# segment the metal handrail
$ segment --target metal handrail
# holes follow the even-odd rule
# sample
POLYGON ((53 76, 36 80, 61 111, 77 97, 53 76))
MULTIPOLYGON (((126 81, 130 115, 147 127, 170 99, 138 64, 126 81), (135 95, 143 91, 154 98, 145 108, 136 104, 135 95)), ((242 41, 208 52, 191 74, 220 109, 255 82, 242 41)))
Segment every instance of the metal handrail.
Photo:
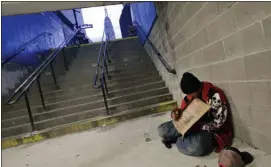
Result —
POLYGON ((176 70, 171 68, 170 66, 162 56, 155 46, 153 44, 149 39, 149 38, 146 37, 142 31, 137 23, 134 23, 134 24, 136 27, 140 32, 146 39, 146 40, 153 50, 154 51, 158 58, 164 66, 168 72, 174 74, 174 75, 176 74, 176 70))
POLYGON ((99 70, 100 65, 99 67, 101 56, 102 50, 104 43, 103 38, 104 40, 104 37, 105 31, 103 31, 102 39, 99 51, 98 59, 97 60, 97 64, 96 62, 97 65, 94 78, 93 85, 94 88, 100 88, 101 87, 101 83, 98 87, 97 84, 99 70))
POLYGON ((96 89, 101 88, 104 100, 106 111, 108 116, 110 114, 109 111, 107 101, 107 96, 109 95, 107 85, 105 74, 106 73, 108 79, 110 79, 111 78, 108 72, 107 63, 111 63, 111 61, 109 58, 109 50, 108 43, 109 45, 109 40, 108 36, 104 30, 102 37, 101 45, 100 48, 98 57, 96 70, 93 83, 93 87, 96 89), (100 79, 99 76, 99 69, 101 67, 102 69, 100 79), (101 84, 97 86, 97 81, 99 77, 100 83, 101 84), (100 62, 101 58, 103 58, 102 66, 100 66, 100 62), (105 40, 104 42, 104 38, 105 36, 105 40))
MULTIPOLYGON (((51 66, 52 74, 55 84, 58 88, 52 61, 53 62, 62 49, 65 67, 66 70, 68 70, 67 64, 65 56, 65 48, 68 43, 73 40, 76 36, 82 29, 89 28, 88 26, 82 25, 79 28, 74 31, 73 32, 69 37, 60 44, 58 48, 53 51, 33 72, 18 86, 14 92, 8 99, 6 102, 7 105, 11 105, 15 103, 24 95, 28 114, 29 118, 32 128, 33 131, 36 130, 33 118, 29 101, 28 96, 27 94, 31 86, 36 80, 43 108, 46 110, 46 108, 40 82, 40 77, 42 73, 48 66, 49 65, 51 66)), ((77 47, 80 48, 80 46, 78 43, 77 47)))
POLYGON ((43 38, 41 37, 47 36, 51 36, 52 34, 48 32, 45 32, 41 34, 31 40, 24 44, 18 49, 17 50, 13 55, 9 57, 5 60, 2 62, 1 63, 2 66, 9 62, 9 61, 17 56, 23 51, 27 48, 26 47, 30 45, 30 44, 34 44, 40 40, 43 38))
POLYGON ((80 30, 81 29, 76 29, 73 34, 67 39, 53 52, 30 74, 16 89, 13 94, 9 97, 6 103, 6 104, 10 105, 13 104, 18 101, 18 100, 29 88, 32 84, 43 71, 55 58, 58 54, 63 48, 66 44, 70 42, 72 38, 76 36, 76 35, 80 30), (17 98, 12 101, 11 100, 16 96, 19 91, 21 91, 17 98))

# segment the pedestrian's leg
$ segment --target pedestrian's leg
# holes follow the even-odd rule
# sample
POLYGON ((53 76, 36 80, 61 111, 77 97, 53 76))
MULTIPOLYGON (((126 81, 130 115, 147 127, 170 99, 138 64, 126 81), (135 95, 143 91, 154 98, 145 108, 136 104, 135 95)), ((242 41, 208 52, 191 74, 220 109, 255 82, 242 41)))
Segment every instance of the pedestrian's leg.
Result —
POLYGON ((213 139, 211 135, 207 132, 203 132, 203 131, 201 132, 196 132, 192 133, 192 132, 184 136, 183 138, 181 137, 178 138, 176 144, 177 147, 180 152, 186 155, 193 156, 202 156, 210 154, 214 149, 213 143, 213 139))
POLYGON ((169 121, 164 123, 160 125, 159 125, 158 129, 158 133, 161 138, 163 139, 162 142, 164 143, 167 148, 171 148, 172 147, 171 145, 172 143, 176 143, 177 139, 180 135, 176 129, 172 121, 169 121))

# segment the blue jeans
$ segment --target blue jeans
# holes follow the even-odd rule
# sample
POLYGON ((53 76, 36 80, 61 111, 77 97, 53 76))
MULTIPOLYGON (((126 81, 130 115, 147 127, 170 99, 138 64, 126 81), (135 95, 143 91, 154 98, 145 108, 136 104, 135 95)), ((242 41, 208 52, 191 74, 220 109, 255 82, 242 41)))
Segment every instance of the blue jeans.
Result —
POLYGON ((210 154, 214 149, 213 139, 209 133, 204 131, 195 132, 191 132, 187 133, 183 138, 181 134, 179 134, 174 125, 172 121, 169 121, 159 125, 158 129, 158 133, 160 137, 164 140, 172 143, 176 143, 178 150, 182 153, 186 155, 193 156, 202 156, 210 154))

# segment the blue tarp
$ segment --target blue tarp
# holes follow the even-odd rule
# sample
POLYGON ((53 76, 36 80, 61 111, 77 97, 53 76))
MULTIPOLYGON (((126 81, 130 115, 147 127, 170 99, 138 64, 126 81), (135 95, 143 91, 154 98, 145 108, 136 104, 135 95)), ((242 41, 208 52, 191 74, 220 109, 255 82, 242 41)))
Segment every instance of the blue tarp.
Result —
POLYGON ((122 35, 122 38, 126 38, 130 36, 129 31, 129 27, 132 26, 132 21, 131 17, 130 4, 125 4, 120 17, 119 24, 120 22, 120 27, 122 35))
POLYGON ((145 36, 146 37, 148 37, 150 32, 157 17, 156 10, 155 6, 153 2, 141 2, 137 3, 131 3, 131 11, 132 19, 133 23, 136 23, 140 28, 142 30, 143 34, 140 33, 140 31, 137 31, 137 34, 141 44, 144 44, 146 40, 145 36))
POLYGON ((52 12, 45 12, 43 13, 28 14, 22 15, 2 16, 2 38, 1 36, 2 44, 2 49, 1 60, 5 60, 11 56, 19 50, 23 45, 27 43, 41 34, 45 32, 51 33, 53 35, 50 37, 45 37, 40 40, 34 44, 27 45, 24 52, 23 51, 17 56, 10 61, 16 63, 30 65, 34 66, 40 64, 36 57, 37 53, 41 53, 45 54, 49 52, 49 49, 58 47, 65 39, 64 33, 67 36, 71 34, 73 30, 67 29, 69 28, 63 27, 62 21, 52 12))

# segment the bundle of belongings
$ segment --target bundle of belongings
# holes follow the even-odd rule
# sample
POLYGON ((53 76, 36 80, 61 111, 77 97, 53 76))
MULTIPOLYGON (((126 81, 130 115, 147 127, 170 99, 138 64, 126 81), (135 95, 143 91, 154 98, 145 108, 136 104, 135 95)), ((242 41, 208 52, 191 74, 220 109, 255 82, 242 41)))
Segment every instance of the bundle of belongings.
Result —
POLYGON ((238 148, 232 147, 228 147, 230 148, 225 148, 225 149, 221 151, 218 157, 218 165, 221 167, 242 167, 252 162, 253 160, 253 158, 251 154, 247 152, 242 152, 237 149, 238 148))

